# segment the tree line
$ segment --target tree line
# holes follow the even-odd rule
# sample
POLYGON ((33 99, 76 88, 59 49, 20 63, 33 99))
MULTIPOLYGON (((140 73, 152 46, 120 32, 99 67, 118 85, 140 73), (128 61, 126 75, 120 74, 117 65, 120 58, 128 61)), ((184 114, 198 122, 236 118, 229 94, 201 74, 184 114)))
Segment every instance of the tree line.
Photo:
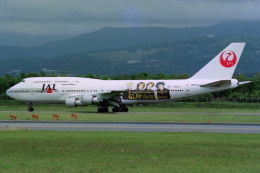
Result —
MULTIPOLYGON (((249 77, 246 75, 241 74, 233 76, 233 79, 236 79, 240 82, 245 81, 253 81, 250 83, 238 86, 237 88, 210 94, 216 97, 220 97, 243 98, 259 98, 260 96, 260 73, 257 73, 251 77, 249 77)), ((111 80, 144 80, 173 79, 186 79, 190 77, 186 74, 178 74, 180 75, 159 73, 157 74, 150 74, 146 72, 140 72, 142 73, 132 74, 120 74, 116 76, 103 76, 91 74, 88 74, 84 76, 76 76, 79 77, 92 78, 96 79, 111 80)), ((6 90, 20 82, 25 78, 34 77, 57 77, 58 75, 54 73, 50 74, 47 74, 41 71, 40 73, 21 73, 21 74, 17 76, 13 76, 7 73, 4 77, 0 77, 0 90, 1 94, 5 94, 6 90)), ((58 76, 66 76, 64 73, 58 76)))

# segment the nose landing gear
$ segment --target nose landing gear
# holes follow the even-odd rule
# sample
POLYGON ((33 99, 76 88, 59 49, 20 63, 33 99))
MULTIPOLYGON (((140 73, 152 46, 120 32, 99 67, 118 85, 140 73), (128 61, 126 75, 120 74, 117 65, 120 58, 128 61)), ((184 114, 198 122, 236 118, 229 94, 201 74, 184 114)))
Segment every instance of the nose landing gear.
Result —
POLYGON ((27 103, 29 107, 28 110, 29 112, 33 112, 34 110, 33 105, 32 107, 32 103, 27 103))

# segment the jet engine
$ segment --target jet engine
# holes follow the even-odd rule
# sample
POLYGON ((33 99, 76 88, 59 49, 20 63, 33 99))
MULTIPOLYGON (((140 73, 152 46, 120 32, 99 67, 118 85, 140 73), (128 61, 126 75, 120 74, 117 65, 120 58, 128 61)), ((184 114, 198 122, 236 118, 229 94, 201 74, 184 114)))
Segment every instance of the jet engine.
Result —
POLYGON ((95 97, 91 95, 84 95, 80 97, 79 96, 75 97, 70 97, 66 99, 65 103, 67 107, 75 107, 79 106, 94 105, 99 105, 103 100, 99 98, 95 97))
POLYGON ((99 98, 95 97, 91 95, 83 95, 82 99, 84 104, 89 105, 96 105, 100 104, 103 100, 99 98))
POLYGON ((67 98, 65 102, 65 103, 67 107, 72 107, 83 106, 86 104, 83 104, 82 100, 78 100, 77 98, 67 98))

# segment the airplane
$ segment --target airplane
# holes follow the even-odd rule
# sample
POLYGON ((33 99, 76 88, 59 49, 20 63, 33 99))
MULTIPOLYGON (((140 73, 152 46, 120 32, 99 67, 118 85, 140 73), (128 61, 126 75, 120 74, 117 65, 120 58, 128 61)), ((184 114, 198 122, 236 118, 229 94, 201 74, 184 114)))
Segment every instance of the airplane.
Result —
POLYGON ((34 111, 32 103, 59 104, 64 104, 68 107, 74 107, 92 105, 97 105, 97 112, 107 112, 109 111, 108 107, 112 106, 112 112, 128 112, 128 106, 139 104, 153 104, 180 100, 184 98, 191 97, 208 93, 211 93, 234 88, 241 84, 248 83, 252 81, 239 82, 235 79, 232 79, 233 74, 241 55, 245 45, 245 43, 231 43, 222 51, 194 75, 188 79, 174 80, 105 80, 77 77, 36 77, 26 78, 6 91, 7 95, 14 99, 28 103, 28 111, 34 111))

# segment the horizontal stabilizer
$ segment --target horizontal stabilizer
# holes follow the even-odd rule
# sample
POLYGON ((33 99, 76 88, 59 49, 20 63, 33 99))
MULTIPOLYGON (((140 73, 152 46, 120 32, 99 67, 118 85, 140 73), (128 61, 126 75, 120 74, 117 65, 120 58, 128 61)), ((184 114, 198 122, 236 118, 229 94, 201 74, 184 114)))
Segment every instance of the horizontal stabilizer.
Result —
POLYGON ((239 86, 240 85, 252 82, 253 81, 244 81, 242 82, 238 82, 239 86))
POLYGON ((219 81, 218 81, 206 84, 202 85, 199 86, 203 87, 221 87, 231 85, 231 80, 221 80, 219 81))

